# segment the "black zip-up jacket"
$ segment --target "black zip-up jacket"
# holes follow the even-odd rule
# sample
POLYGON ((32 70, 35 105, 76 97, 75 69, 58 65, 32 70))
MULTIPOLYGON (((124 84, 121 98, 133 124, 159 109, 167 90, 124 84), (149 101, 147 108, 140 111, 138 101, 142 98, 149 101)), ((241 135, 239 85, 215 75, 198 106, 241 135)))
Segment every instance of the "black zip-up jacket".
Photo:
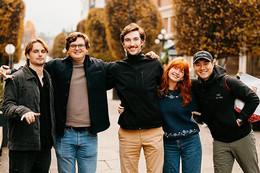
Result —
MULTIPOLYGON (((88 97, 89 103, 90 119, 91 123, 90 132, 92 135, 105 130, 110 126, 108 112, 107 96, 106 89, 106 80, 107 70, 111 64, 103 62, 102 60, 91 58, 87 55, 85 56, 84 65, 87 81, 88 97)), ((53 83, 55 99, 56 125, 57 136, 63 136, 66 120, 66 112, 72 74, 73 68, 73 63, 72 59, 69 55, 66 59, 57 59, 50 61, 45 64, 45 68, 49 73, 52 79, 53 83)))
POLYGON ((135 130, 136 129, 148 129, 162 126, 162 119, 156 93, 157 91, 157 87, 160 83, 161 77, 163 71, 162 67, 160 63, 157 59, 153 59, 146 57, 141 53, 135 56, 128 55, 126 59, 117 62, 109 69, 108 76, 108 86, 117 88, 116 89, 119 97, 121 101, 122 106, 124 106, 124 112, 120 115, 118 123, 122 128, 127 129, 135 130))
MULTIPOLYGON (((30 70, 27 65, 20 70, 14 73, 15 77, 14 80, 8 79, 6 81, 3 104, 2 108, 4 116, 7 117, 8 123, 8 148, 11 150, 19 150, 23 151, 34 150, 41 150, 40 127, 40 117, 35 117, 35 122, 30 124, 27 123, 25 119, 22 121, 20 120, 22 116, 26 113, 31 112, 40 113, 40 90, 38 84, 38 80, 35 76, 30 70)), ((50 75, 44 70, 45 75, 46 75, 49 88, 49 97, 50 101, 49 103, 51 123, 51 133, 53 142, 55 143, 55 126, 54 103, 54 98, 50 75)))
POLYGON ((227 77, 227 83, 230 89, 230 92, 227 88, 225 84, 226 72, 222 67, 215 65, 213 72, 209 79, 207 81, 203 81, 199 78, 196 80, 192 81, 192 89, 195 96, 198 102, 199 107, 201 114, 202 119, 208 126, 214 139, 219 141, 226 142, 233 142, 242 138, 249 134, 251 130, 251 124, 247 121, 253 113, 257 107, 259 103, 259 99, 257 95, 248 87, 243 83, 237 79, 233 77, 227 77), (241 100, 245 103, 243 108, 239 114, 234 109, 234 100, 237 98, 241 100), (236 121, 239 117, 242 120, 243 124, 239 127, 236 121))

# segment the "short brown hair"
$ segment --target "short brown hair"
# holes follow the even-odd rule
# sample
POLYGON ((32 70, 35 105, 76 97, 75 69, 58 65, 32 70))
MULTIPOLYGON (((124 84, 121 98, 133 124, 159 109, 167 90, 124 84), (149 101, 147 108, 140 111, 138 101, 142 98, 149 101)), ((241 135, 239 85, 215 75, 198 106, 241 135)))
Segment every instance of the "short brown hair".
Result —
POLYGON ((88 36, 87 36, 84 34, 80 32, 73 32, 69 34, 66 38, 66 50, 68 50, 71 43, 77 40, 78 37, 80 37, 84 39, 86 48, 89 49, 90 47, 89 40, 88 36))
POLYGON ((40 38, 35 38, 37 39, 33 39, 29 42, 27 44, 25 48, 25 56, 31 52, 33 48, 33 44, 38 42, 41 43, 44 48, 47 52, 48 54, 49 50, 45 42, 40 38))
POLYGON ((125 27, 122 31, 120 35, 120 39, 122 44, 124 41, 124 36, 133 31, 138 31, 140 35, 141 40, 144 41, 145 41, 146 37, 144 30, 138 25, 135 23, 131 23, 125 27))

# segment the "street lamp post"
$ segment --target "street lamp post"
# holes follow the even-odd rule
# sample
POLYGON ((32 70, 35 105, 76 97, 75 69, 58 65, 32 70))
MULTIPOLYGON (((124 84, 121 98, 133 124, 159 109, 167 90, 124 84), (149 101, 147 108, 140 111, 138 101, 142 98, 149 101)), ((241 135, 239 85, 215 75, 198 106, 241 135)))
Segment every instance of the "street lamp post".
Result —
POLYGON ((166 59, 165 61, 167 61, 164 63, 168 64, 169 59, 168 54, 168 50, 164 48, 166 43, 171 42, 173 41, 169 39, 170 35, 167 34, 165 29, 162 29, 161 32, 157 37, 157 39, 155 39, 155 43, 158 44, 161 42, 162 43, 162 47, 161 58, 164 54, 166 59))
POLYGON ((9 55, 9 65, 12 70, 13 67, 13 55, 15 51, 15 48, 13 44, 7 44, 5 48, 6 53, 9 55))

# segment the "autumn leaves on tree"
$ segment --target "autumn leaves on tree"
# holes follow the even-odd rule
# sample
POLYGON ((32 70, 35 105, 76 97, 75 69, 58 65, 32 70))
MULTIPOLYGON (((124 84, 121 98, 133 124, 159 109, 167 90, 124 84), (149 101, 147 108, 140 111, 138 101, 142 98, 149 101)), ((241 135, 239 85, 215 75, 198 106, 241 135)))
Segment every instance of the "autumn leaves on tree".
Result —
POLYGON ((16 63, 20 60, 22 49, 21 51, 21 46, 23 35, 23 25, 25 9, 25 5, 23 1, 21 0, 1 0, 0 3, 0 27, 1 25, 0 32, 0 64, 8 64, 9 57, 7 53, 5 51, 5 46, 8 44, 13 44, 15 47, 15 52, 13 58, 14 63, 16 63))
POLYGON ((206 1, 202 0, 173 0, 173 4, 175 13, 173 20, 173 27, 175 31, 173 39, 176 40, 175 49, 185 55, 192 55, 199 50, 207 50, 219 58, 224 58, 230 56, 237 56, 241 53, 249 55, 260 56, 260 1, 256 0, 210 0, 206 1))
MULTIPOLYGON (((260 56, 260 0, 210 0, 206 1, 202 0, 173 0, 174 15, 172 19, 173 32, 174 36, 171 38, 175 43, 175 48, 179 54, 190 56, 199 50, 207 50, 213 54, 218 58, 223 58, 231 56, 237 56, 241 53, 250 56, 260 56)), ((152 0, 107 0, 104 8, 91 9, 86 19, 79 22, 76 30, 85 33, 89 36, 91 49, 89 51, 90 56, 102 59, 105 61, 112 61, 124 58, 125 54, 120 42, 119 37, 121 30, 129 23, 134 22, 141 26, 145 30, 147 37, 143 52, 145 53, 152 50, 159 54, 161 47, 153 43, 163 26, 162 19, 157 7, 153 4, 152 0)), ((23 23, 25 6, 22 0, 1 0, 0 3, 0 64, 8 64, 8 56, 4 50, 6 44, 10 43, 15 46, 14 62, 18 62, 21 56, 21 46, 23 34, 23 23)), ((64 58, 66 55, 63 50, 64 48, 65 38, 68 33, 64 31, 55 37, 51 55, 55 58, 64 58)))

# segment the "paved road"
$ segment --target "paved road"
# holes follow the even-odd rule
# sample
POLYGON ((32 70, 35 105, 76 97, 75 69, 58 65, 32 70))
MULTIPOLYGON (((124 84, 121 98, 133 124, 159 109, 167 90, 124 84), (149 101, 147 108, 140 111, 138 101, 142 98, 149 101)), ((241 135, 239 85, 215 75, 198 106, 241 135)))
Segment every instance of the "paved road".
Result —
MULTIPOLYGON (((119 153, 118 148, 118 137, 117 133, 119 127, 117 123, 118 117, 117 108, 119 101, 111 99, 111 91, 109 91, 109 108, 111 125, 109 129, 104 132, 100 133, 98 137, 99 139, 99 147, 98 158, 97 173, 120 173, 119 153)), ((209 128, 200 126, 201 131, 200 134, 202 145, 203 152, 202 169, 202 173, 213 173, 212 152, 212 139, 208 129, 209 128)), ((3 155, 0 159, 2 163, 0 167, 0 173, 8 173, 8 152, 6 148, 4 148, 3 155)), ((57 173, 57 165, 55 157, 55 153, 53 150, 52 163, 50 173, 57 173)), ((145 173, 146 171, 145 167, 145 163, 143 155, 141 155, 139 166, 140 173, 145 173)), ((260 156, 260 132, 254 132, 257 140, 257 149, 260 156)), ((236 162, 233 169, 233 173, 243 173, 236 162)))

